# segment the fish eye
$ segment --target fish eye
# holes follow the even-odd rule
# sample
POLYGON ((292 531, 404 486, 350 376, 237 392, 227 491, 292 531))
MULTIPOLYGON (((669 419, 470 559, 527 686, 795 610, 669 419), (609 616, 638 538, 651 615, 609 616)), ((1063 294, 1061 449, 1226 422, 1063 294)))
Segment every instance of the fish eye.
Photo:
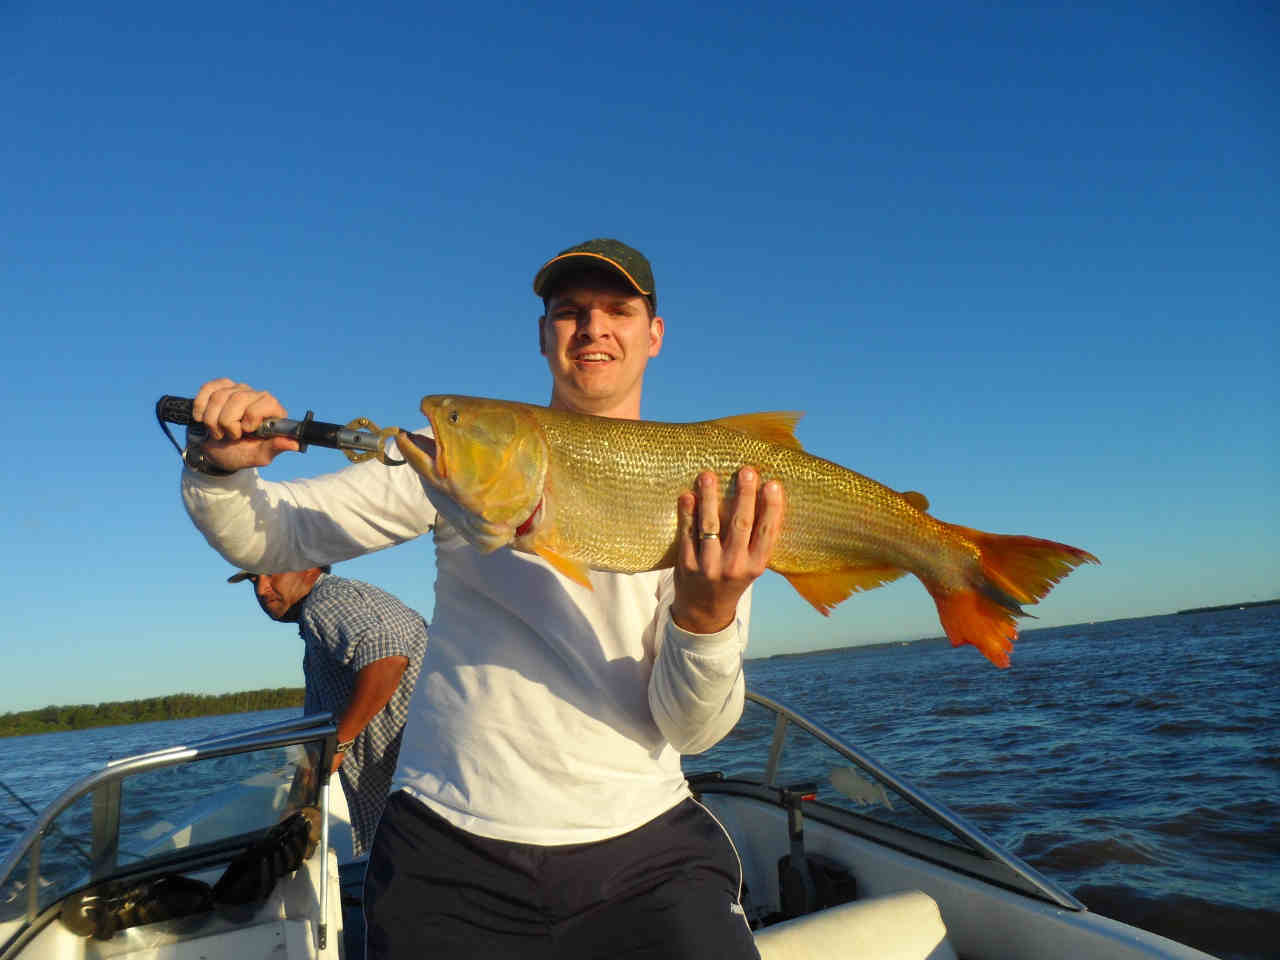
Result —
POLYGON ((459 421, 459 413, 455 410, 451 411, 448 418, 450 423, 455 424, 459 421))

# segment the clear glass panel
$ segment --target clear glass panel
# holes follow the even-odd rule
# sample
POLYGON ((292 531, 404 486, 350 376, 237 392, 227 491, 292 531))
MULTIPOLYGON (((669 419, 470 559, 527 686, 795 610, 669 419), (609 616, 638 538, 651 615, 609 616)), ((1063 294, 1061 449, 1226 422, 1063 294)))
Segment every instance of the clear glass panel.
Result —
POLYGON ((303 773, 310 769, 303 746, 293 746, 225 756, 136 774, 121 782, 119 865, 122 869, 174 850, 224 841, 273 826, 289 811, 315 801, 314 781, 303 773))
POLYGON ((42 910, 59 899, 64 891, 87 880, 89 876, 90 857, 92 846, 92 804, 90 795, 78 797, 47 829, 42 840, 40 852, 38 909, 42 910))
MULTIPOLYGON (((77 887, 133 869, 179 850, 234 840, 270 828, 296 808, 318 803, 318 781, 313 772, 321 744, 312 744, 255 750, 124 775, 118 782, 105 782, 79 797, 50 823, 40 847, 39 906, 41 910, 77 887), (98 804, 98 830, 110 822, 111 797, 119 786, 119 840, 113 865, 105 854, 114 835, 95 836, 94 803, 98 804), (95 856, 101 859, 95 876, 89 867, 95 856)), ((27 885, 32 857, 29 851, 0 892, 0 944, 11 924, 21 924, 28 905, 27 885)))
POLYGON ((30 872, 30 852, 19 861, 16 869, 0 888, 0 947, 5 946, 24 924, 28 902, 27 897, 27 882, 30 872))
POLYGON ((761 781, 766 770, 777 714, 755 702, 748 700, 738 724, 716 745, 702 754, 683 758, 687 775, 692 776, 701 771, 722 771, 727 778, 761 781))
MULTIPOLYGON (((775 783, 781 787, 810 781, 817 785, 816 796, 819 803, 845 810, 869 819, 968 850, 975 849, 943 823, 918 808, 894 788, 793 723, 788 723, 775 783)), ((691 776, 701 771, 720 770, 729 778, 762 782, 766 771, 778 715, 762 705, 748 700, 740 722, 726 738, 704 754, 686 759, 686 770, 691 776)))
MULTIPOLYGON (((63 892, 88 881, 92 838, 92 805, 90 796, 83 795, 70 805, 46 830, 39 843, 39 874, 37 880, 37 909, 42 910, 59 899, 63 892)), ((31 868, 35 847, 25 853, 0 890, 0 945, 4 944, 25 922, 30 904, 31 868)))
POLYGON ((816 792, 818 802, 852 812, 873 820, 969 850, 969 845, 931 815, 922 811, 893 787, 793 724, 788 727, 778 782, 784 785, 803 780, 815 781, 819 785, 816 792))

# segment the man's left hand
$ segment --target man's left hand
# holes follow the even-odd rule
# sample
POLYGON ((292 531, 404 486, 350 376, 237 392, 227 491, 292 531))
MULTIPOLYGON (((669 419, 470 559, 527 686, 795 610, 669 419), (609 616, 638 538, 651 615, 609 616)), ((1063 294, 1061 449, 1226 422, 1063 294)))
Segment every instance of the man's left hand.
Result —
POLYGON ((707 634, 719 632, 733 622, 741 595, 766 570, 780 531, 785 507, 782 485, 775 480, 760 486, 758 474, 751 466, 740 469, 725 525, 721 524, 721 499, 716 476, 708 470, 698 476, 696 492, 681 494, 677 504, 678 555, 675 570, 675 598, 670 612, 676 625, 690 633, 707 634))

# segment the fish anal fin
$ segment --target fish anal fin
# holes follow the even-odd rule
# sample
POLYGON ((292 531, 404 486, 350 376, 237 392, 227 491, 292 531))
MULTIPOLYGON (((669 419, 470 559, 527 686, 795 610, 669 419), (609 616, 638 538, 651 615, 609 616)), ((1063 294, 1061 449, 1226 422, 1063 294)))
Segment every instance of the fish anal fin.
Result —
POLYGON ((918 491, 904 491, 899 494, 912 506, 922 512, 928 512, 930 504, 926 496, 918 491))
POLYGON ((531 550, 545 561, 561 574, 588 589, 593 589, 588 576, 587 567, 579 561, 570 559, 544 546, 534 545, 531 550))
POLYGON ((786 573, 782 574, 799 594, 824 615, 829 615, 831 609, 856 592, 874 589, 900 578, 907 572, 897 567, 884 566, 880 567, 861 567, 811 573, 786 573))
POLYGON ((976 590, 960 590, 952 591, 930 588, 938 610, 940 621, 952 645, 972 644, 997 667, 1008 668, 1010 664, 1009 654, 1017 638, 1018 632, 1014 618, 1016 614, 976 590))
POLYGON ((796 438, 794 432, 796 425, 802 417, 804 413, 792 411, 774 411, 730 416, 711 421, 721 426, 740 432, 779 446, 797 450, 804 450, 801 444, 796 438))

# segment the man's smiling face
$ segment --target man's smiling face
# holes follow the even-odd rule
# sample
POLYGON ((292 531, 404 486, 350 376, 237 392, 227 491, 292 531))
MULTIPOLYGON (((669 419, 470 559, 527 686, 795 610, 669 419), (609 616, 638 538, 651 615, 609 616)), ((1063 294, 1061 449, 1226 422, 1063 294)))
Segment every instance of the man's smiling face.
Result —
POLYGON ((665 326, 661 317, 650 315, 649 301, 611 278, 592 273, 569 281, 549 297, 546 314, 540 319, 540 344, 553 378, 552 407, 605 416, 639 418, 644 371, 650 358, 659 354, 665 326))

